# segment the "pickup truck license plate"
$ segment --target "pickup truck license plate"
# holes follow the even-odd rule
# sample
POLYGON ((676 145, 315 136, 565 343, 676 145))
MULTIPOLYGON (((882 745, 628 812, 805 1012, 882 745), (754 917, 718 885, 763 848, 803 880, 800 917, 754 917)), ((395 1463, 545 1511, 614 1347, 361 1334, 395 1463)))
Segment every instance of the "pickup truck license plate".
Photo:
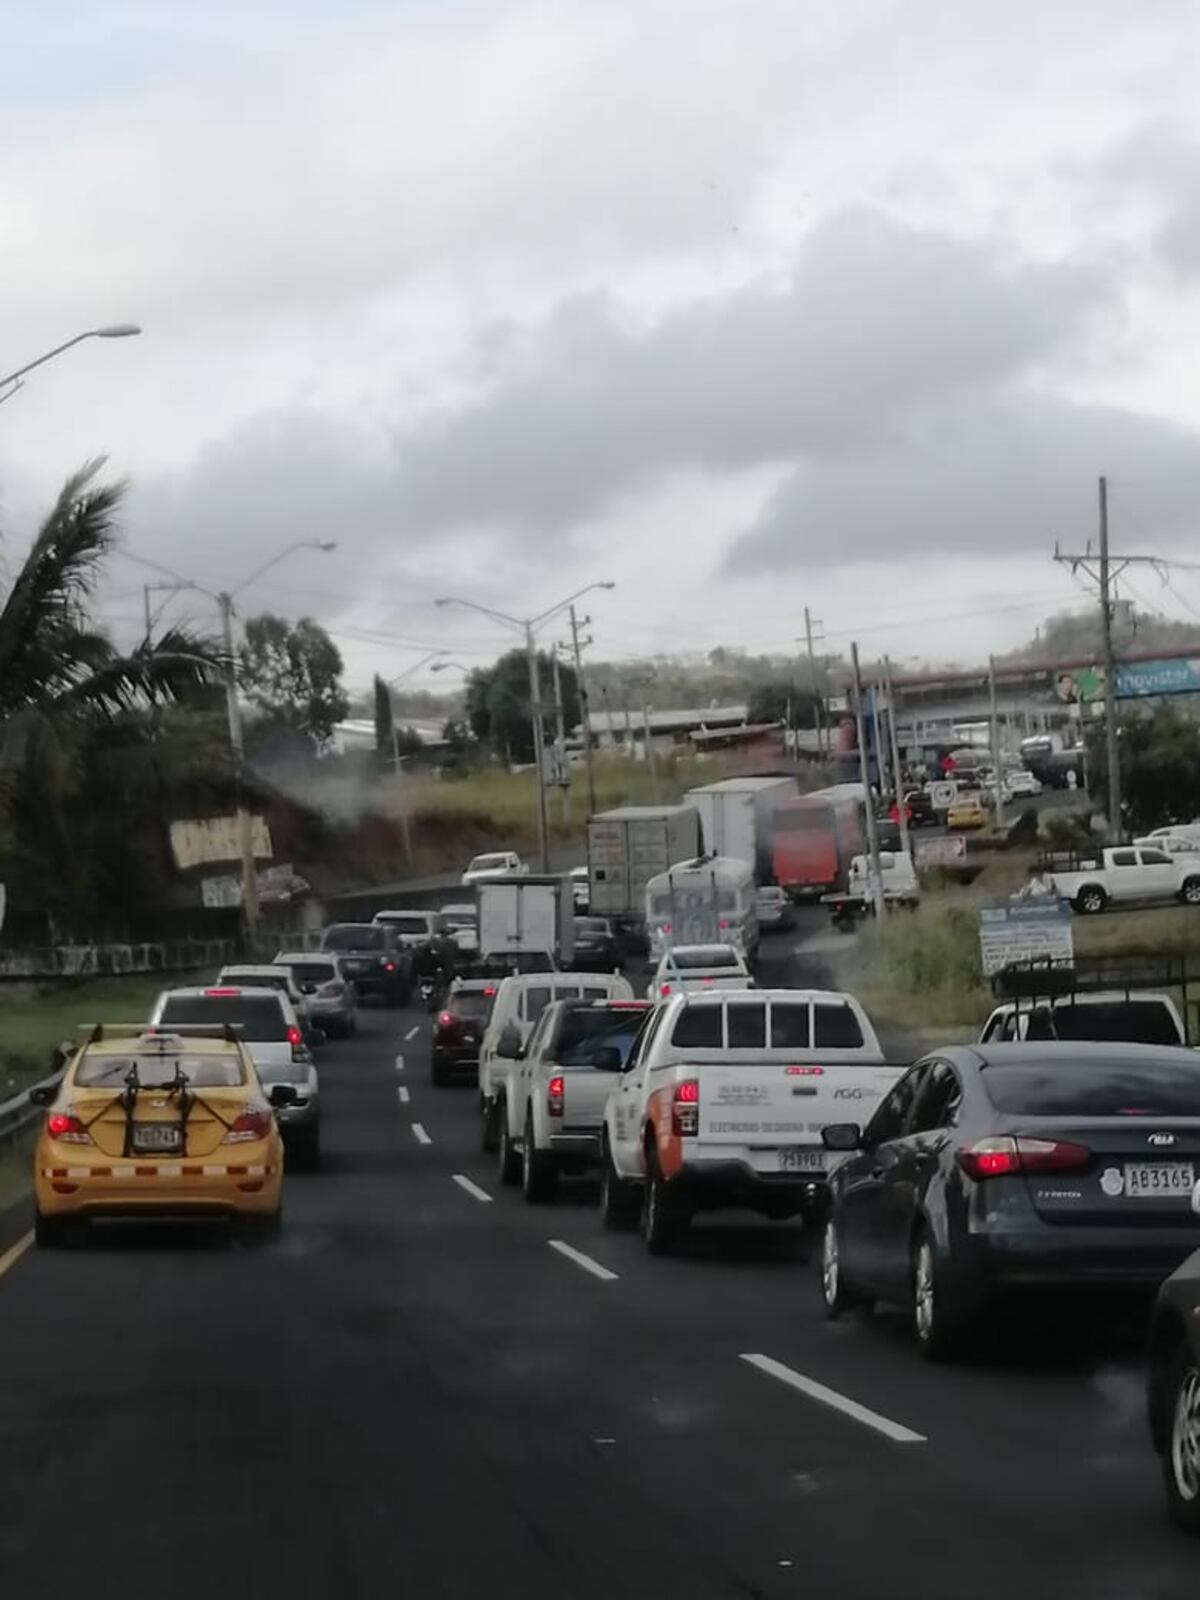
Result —
POLYGON ((823 1173, 825 1166, 825 1154, 821 1149, 782 1148, 779 1153, 781 1171, 805 1171, 823 1173))
POLYGON ((1170 1162, 1125 1163, 1125 1192, 1131 1198, 1186 1197, 1191 1195, 1194 1185, 1194 1169, 1192 1163, 1170 1162))
POLYGON ((178 1124, 151 1124, 139 1126, 133 1128, 132 1146, 135 1151, 145 1153, 178 1153, 182 1148, 182 1130, 178 1124))

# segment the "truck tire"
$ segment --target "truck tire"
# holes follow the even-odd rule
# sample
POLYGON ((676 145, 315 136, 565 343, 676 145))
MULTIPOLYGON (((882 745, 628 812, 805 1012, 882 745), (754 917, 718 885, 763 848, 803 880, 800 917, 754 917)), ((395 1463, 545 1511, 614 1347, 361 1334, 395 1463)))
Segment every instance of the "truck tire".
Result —
POLYGON ((534 1204, 547 1202, 553 1199, 558 1186, 559 1170, 556 1164, 548 1154, 535 1148, 532 1114, 528 1113, 526 1122, 522 1152, 522 1188, 526 1201, 534 1204))
POLYGON ((1108 897, 1103 887, 1097 884, 1084 885, 1078 892, 1074 904, 1076 910, 1083 914, 1096 914, 1102 912, 1107 905, 1108 897))
POLYGON ((1190 876, 1181 884, 1180 896, 1184 903, 1191 905, 1200 905, 1200 876, 1190 876))
POLYGON ((502 1186, 514 1187, 521 1179, 521 1154, 512 1141, 506 1100, 501 1099, 498 1103, 499 1130, 498 1153, 499 1180, 502 1186))
POLYGON ((601 1189, 601 1220, 604 1227, 612 1230, 631 1227, 637 1222, 641 1204, 641 1193, 638 1185, 622 1178, 616 1170, 607 1137, 603 1142, 601 1189))
POLYGON ((494 1153, 497 1147, 497 1126, 494 1106, 490 1107, 481 1094, 480 1099, 480 1148, 485 1153, 494 1153))
POLYGON ((667 1254, 675 1248, 690 1224, 690 1215, 663 1177, 658 1162, 656 1152, 652 1149, 647 1153, 645 1189, 643 1207, 643 1234, 647 1248, 651 1254, 667 1254))

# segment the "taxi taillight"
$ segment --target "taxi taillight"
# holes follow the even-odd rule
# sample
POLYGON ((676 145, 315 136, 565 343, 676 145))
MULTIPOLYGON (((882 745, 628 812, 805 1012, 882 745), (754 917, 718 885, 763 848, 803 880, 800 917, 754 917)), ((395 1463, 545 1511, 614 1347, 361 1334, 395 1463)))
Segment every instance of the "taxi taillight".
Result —
POLYGON ((272 1113, 264 1107, 242 1112, 231 1125, 222 1142, 230 1144, 261 1141, 270 1135, 272 1120, 272 1113))
POLYGON ((73 1112, 51 1112, 47 1118, 46 1128, 50 1137, 61 1142, 80 1144, 88 1144, 92 1142, 90 1134, 84 1124, 73 1112))

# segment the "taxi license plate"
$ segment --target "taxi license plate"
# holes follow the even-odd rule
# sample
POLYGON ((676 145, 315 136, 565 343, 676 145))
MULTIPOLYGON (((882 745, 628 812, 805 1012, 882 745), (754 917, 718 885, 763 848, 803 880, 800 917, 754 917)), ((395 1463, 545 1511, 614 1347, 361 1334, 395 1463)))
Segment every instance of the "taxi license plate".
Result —
POLYGON ((824 1150, 785 1148, 779 1151, 780 1171, 798 1171, 823 1172, 825 1165, 824 1150))
POLYGON ((1190 1197, 1194 1186, 1194 1169, 1192 1163, 1168 1162, 1125 1163, 1125 1193, 1131 1198, 1190 1197))
POLYGON ((134 1150, 141 1153, 178 1153, 182 1148, 182 1130, 178 1125, 168 1124, 153 1124, 142 1126, 135 1126, 133 1130, 132 1145, 134 1150))

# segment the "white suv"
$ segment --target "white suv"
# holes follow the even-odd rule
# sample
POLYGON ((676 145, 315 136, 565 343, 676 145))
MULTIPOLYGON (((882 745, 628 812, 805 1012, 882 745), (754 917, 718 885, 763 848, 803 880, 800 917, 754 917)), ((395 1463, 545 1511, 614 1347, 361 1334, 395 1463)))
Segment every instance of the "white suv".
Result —
POLYGON ((823 1149, 821 1134, 826 1124, 867 1117, 906 1067, 887 1064, 871 1022, 851 995, 821 990, 765 989, 674 994, 653 1009, 608 1100, 602 1136, 603 1214, 607 1227, 633 1222, 641 1210, 647 1245, 653 1253, 669 1249, 698 1210, 745 1206, 774 1219, 818 1211, 824 1202, 828 1170, 836 1159, 823 1149))

